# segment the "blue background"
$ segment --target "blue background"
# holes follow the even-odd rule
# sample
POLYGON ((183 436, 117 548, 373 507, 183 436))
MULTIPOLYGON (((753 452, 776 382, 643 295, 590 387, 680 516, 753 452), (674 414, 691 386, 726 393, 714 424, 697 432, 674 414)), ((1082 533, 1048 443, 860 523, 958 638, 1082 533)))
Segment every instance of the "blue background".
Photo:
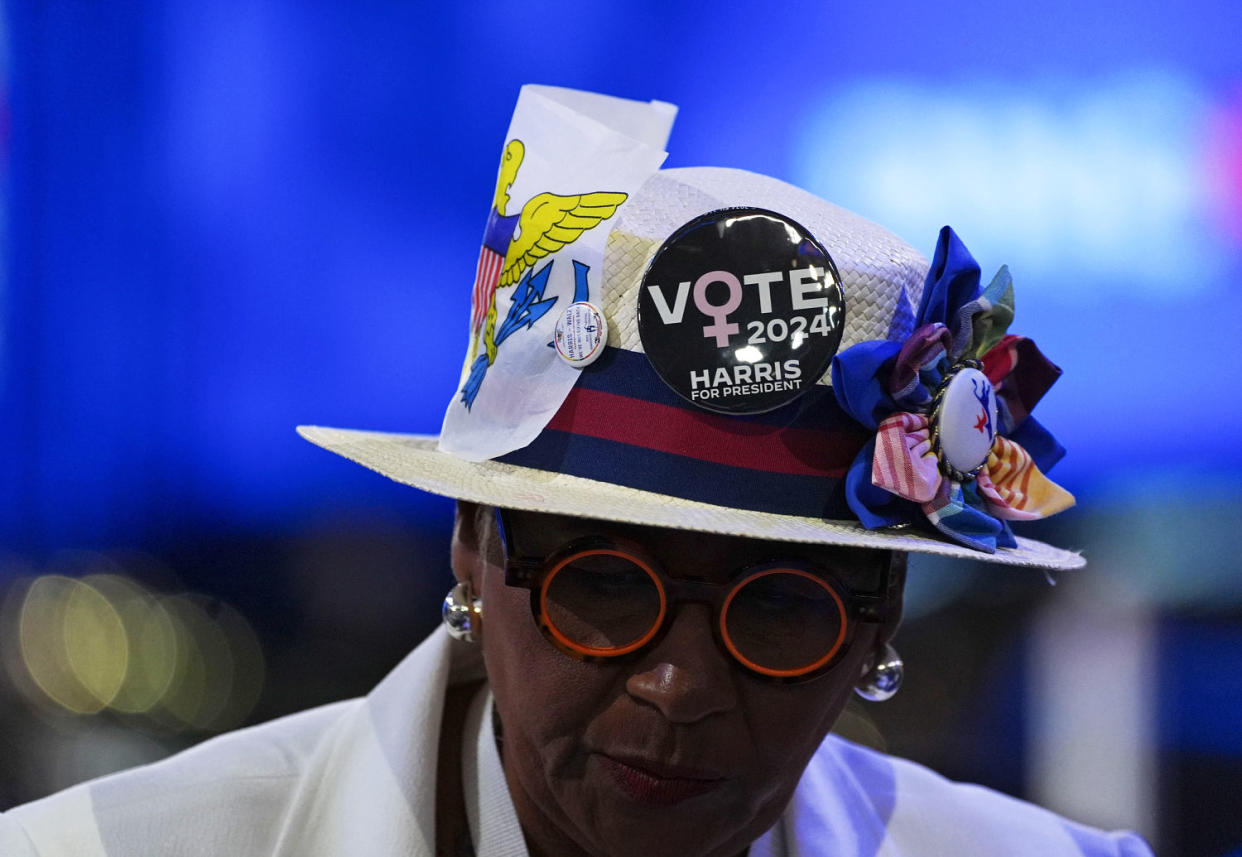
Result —
MULTIPOLYGON (((1008 262, 1017 282, 1017 330, 1067 370, 1038 413, 1071 452, 1056 473, 1083 507, 1046 532, 1116 557, 1100 578, 1167 618, 1157 713, 1170 771, 1209 751, 1215 765, 1242 757, 1239 698, 1180 668, 1206 652, 1234 676, 1242 663, 1242 578, 1229 541, 1242 517, 1242 461, 1232 429, 1242 417, 1237 341, 1242 328, 1242 12, 1236 2, 870 3, 383 4, 358 1, 13 4, 7 9, 6 274, 0 290, 0 541, 13 569, 39 567, 64 548, 138 549, 176 558, 181 576, 251 606, 260 626, 273 597, 252 580, 282 543, 326 525, 393 526, 443 534, 451 507, 313 449, 292 432, 297 423, 434 433, 459 376, 476 258, 508 118, 522 82, 542 82, 680 104, 667 166, 740 166, 789 180, 887 225, 928 255, 941 224, 952 223, 988 274, 1008 262)), ((914 615, 954 605, 978 574, 912 579, 914 615)), ((1197 851, 1222 854, 1239 837, 1197 851)), ((1182 830, 1171 808, 1161 829, 1182 830)))
POLYGON ((180 3, 60 4, 11 10, 10 276, 0 314, 0 396, 17 478, 6 482, 3 533, 23 546, 140 539, 155 530, 212 524, 290 527, 318 508, 384 502, 373 480, 344 477, 289 431, 298 422, 434 432, 459 370, 473 267, 509 114, 520 82, 547 82, 681 104, 668 165, 727 164, 792 180, 886 224, 928 254, 941 223, 952 223, 988 271, 1008 262, 1018 278, 1019 326, 1070 372, 1040 410, 1072 451, 1059 476, 1086 492, 1119 480, 1126 491, 1138 465, 1236 485, 1239 462, 1227 425, 1238 418, 1239 365, 1230 352, 1242 313, 1238 155, 1239 75, 1232 4, 1054 7, 970 4, 948 14, 909 4, 876 10, 797 3, 778 15, 743 6, 634 4, 618 7, 473 5, 468 11, 414 4, 180 3), (1221 167, 1206 150, 1230 143, 1234 162, 1221 167))

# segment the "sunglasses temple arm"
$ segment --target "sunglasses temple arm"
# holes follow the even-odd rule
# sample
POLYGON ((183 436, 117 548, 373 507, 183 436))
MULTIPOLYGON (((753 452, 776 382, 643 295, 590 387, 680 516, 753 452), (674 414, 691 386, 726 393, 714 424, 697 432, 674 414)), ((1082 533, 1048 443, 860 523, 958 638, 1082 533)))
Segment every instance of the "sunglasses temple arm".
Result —
POLYGON ((511 529, 508 525, 504 508, 495 507, 495 520, 497 532, 504 550, 505 562, 505 582, 507 586, 530 588, 542 564, 541 559, 517 556, 511 538, 511 529))
POLYGON ((888 620, 895 604, 899 604, 901 592, 904 584, 904 574, 896 572, 893 565, 900 560, 894 555, 885 568, 883 581, 878 594, 868 595, 855 594, 854 599, 857 606, 857 615, 860 620, 866 622, 882 623, 888 620))

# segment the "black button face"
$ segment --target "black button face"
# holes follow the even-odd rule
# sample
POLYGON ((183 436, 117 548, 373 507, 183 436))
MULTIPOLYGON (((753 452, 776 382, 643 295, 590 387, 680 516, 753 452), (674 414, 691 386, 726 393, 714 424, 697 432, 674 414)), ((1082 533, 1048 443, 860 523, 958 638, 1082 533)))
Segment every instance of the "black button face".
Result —
POLYGON ((677 230, 656 253, 641 283, 638 311, 639 331, 645 353, 661 378, 683 398, 707 410, 729 414, 759 413, 775 409, 808 390, 827 371, 841 341, 845 310, 840 276, 829 254, 804 227, 783 216, 761 208, 724 209, 700 216, 677 230))

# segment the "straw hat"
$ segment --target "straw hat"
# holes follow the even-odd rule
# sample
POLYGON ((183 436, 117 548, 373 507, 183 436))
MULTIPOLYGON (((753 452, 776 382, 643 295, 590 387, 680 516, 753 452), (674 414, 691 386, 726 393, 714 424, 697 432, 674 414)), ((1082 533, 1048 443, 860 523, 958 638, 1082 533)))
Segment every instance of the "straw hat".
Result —
MULTIPOLYGON (((1042 474, 1062 451, 1027 413, 1058 373, 1026 340, 1004 334, 1012 313, 1012 287, 1004 270, 984 289, 972 260, 949 229, 942 233, 933 263, 883 228, 782 181, 729 168, 641 169, 611 185, 596 177, 575 194, 546 192, 513 179, 531 163, 533 130, 519 137, 514 120, 480 262, 465 365, 439 437, 301 426, 305 439, 404 484, 438 494, 487 505, 768 539, 901 550, 1052 569, 1081 567, 1079 554, 1011 535, 1007 522, 1056 512, 1073 501, 1042 474), (1036 394, 1018 366, 1045 368, 1036 394)), ((556 90, 523 91, 523 98, 559 109, 556 90)), ((542 158, 541 169, 557 170, 556 159, 542 158)))

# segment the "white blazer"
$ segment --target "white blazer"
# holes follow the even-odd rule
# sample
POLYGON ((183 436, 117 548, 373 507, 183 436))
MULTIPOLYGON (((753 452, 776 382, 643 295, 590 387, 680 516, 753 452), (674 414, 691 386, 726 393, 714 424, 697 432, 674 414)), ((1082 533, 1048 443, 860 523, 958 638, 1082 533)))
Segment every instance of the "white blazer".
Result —
MULTIPOLYGON (((216 738, 159 763, 108 776, 0 814, 0 857, 434 857, 437 735, 447 685, 482 677, 477 648, 453 641, 439 628, 365 698, 336 703, 216 738)), ((1108 834, 1078 825, 1044 810, 981 787, 952 783, 924 768, 829 736, 811 761, 781 821, 751 846, 750 857, 962 857, 1057 857, 1143 857, 1152 853, 1139 837, 1126 833, 1108 834)), ((477 857, 528 857, 491 731, 491 693, 484 687, 471 704, 464 734, 463 775, 469 824, 477 857)))

